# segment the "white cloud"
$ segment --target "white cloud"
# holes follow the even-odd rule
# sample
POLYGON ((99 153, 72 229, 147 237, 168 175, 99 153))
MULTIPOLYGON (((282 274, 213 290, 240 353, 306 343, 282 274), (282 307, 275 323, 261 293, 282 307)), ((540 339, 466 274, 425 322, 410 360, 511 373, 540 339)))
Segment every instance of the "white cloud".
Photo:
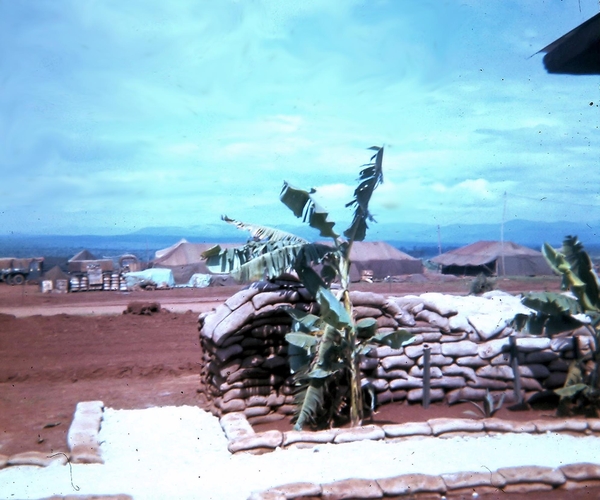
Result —
POLYGON ((235 207, 255 221, 281 216, 277 198, 283 179, 305 188, 316 186, 323 203, 338 219, 351 217, 343 205, 351 199, 359 169, 369 158, 368 146, 385 144, 384 183, 373 198, 373 209, 383 220, 456 220, 475 222, 497 218, 504 193, 564 201, 544 205, 525 199, 513 204, 515 217, 549 219, 593 216, 594 210, 565 209, 568 199, 595 206, 600 177, 595 165, 600 154, 597 106, 597 86, 593 78, 558 77, 544 73, 540 55, 528 60, 530 47, 540 48, 581 21, 596 7, 595 2, 582 2, 582 14, 569 3, 553 4, 538 0, 520 4, 500 2, 416 2, 406 5, 390 1, 225 2, 183 1, 168 6, 155 0, 93 3, 61 0, 52 3, 0 1, 0 81, 4 82, 0 100, 0 164, 6 183, 31 185, 25 193, 1 188, 0 211, 19 207, 20 228, 35 209, 50 226, 66 212, 86 207, 72 224, 101 224, 108 203, 123 231, 146 220, 185 221, 191 212, 199 224, 235 207), (131 221, 130 209, 141 220, 131 221), (68 190, 69 197, 52 196, 68 190))

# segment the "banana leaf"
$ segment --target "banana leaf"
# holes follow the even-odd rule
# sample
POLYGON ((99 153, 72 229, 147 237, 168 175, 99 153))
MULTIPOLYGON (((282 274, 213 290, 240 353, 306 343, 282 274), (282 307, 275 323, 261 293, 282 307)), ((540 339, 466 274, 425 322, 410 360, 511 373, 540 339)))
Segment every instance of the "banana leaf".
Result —
POLYGON ((524 295, 522 302, 524 305, 540 313, 548 315, 578 314, 583 312, 577 300, 573 298, 563 294, 552 292, 532 292, 524 295))
POLYGON ((322 287, 317 291, 316 299, 320 307, 321 319, 325 322, 337 329, 342 329, 352 324, 352 320, 343 303, 338 300, 328 288, 322 287))
POLYGON ((305 348, 298 347, 297 345, 291 344, 288 347, 288 360, 290 368, 290 372, 293 374, 297 374, 302 372, 306 370, 310 363, 313 357, 305 348))
POLYGON ((321 236, 336 239, 339 235, 333 229, 335 223, 329 220, 327 211, 314 201, 311 195, 316 191, 312 190, 310 192, 292 187, 289 183, 285 182, 280 195, 280 199, 294 214, 297 217, 308 223, 312 227, 319 230, 321 236))
POLYGON ((567 398, 572 397, 581 392, 589 389, 589 385, 582 383, 566 386, 555 390, 554 392, 563 398, 567 398))
POLYGON ((305 425, 317 425, 319 411, 323 408, 325 400, 325 379, 313 378, 307 387, 296 395, 296 404, 299 409, 294 418, 295 421, 294 430, 302 430, 305 425))
POLYGON ((364 318, 356 323, 357 338, 367 338, 369 339, 375 335, 377 328, 377 323, 375 319, 371 318, 364 318))
POLYGON ((244 222, 229 218, 227 215, 222 215, 222 220, 236 227, 241 230, 247 231, 251 233, 252 238, 258 241, 282 241, 295 244, 304 244, 309 242, 305 239, 291 233, 267 226, 244 222))
POLYGON ((290 344, 301 348, 307 351, 318 343, 318 337, 304 333, 289 333, 285 335, 286 341, 290 344))
POLYGON ((584 304, 587 310, 600 310, 600 286, 599 279, 594 270, 593 264, 583 245, 576 236, 567 236, 563 242, 562 252, 564 255, 572 270, 578 277, 583 284, 582 288, 584 304))
POLYGON ((375 146, 368 149, 377 151, 371 158, 371 163, 364 165, 359 176, 359 184, 354 193, 354 198, 344 206, 349 207, 354 207, 354 214, 352 222, 349 228, 343 233, 350 241, 364 241, 368 227, 367 221, 375 221, 369 211, 369 204, 373 193, 377 186, 383 182, 382 164, 384 148, 375 146))
POLYGON ((403 329, 388 333, 381 333, 373 336, 370 340, 371 342, 383 345, 386 345, 394 349, 398 349, 401 347, 411 344, 415 340, 415 336, 403 329))
POLYGON ((230 274, 236 279, 243 282, 260 280, 265 278, 269 279, 278 277, 293 268, 297 257, 305 244, 299 243, 287 244, 283 242, 250 242, 242 247, 225 249, 213 247, 203 254, 208 268, 214 274, 230 274))

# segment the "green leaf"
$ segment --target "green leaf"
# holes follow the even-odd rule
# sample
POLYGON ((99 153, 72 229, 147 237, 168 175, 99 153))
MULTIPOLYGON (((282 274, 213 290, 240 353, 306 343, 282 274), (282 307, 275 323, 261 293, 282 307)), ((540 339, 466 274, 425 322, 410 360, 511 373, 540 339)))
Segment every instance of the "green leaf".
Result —
POLYGON ((296 374, 303 371, 307 369, 311 362, 313 356, 304 349, 293 344, 288 345, 288 359, 290 370, 292 374, 296 374))
POLYGON ((294 244, 306 244, 308 241, 292 233, 287 232, 266 226, 239 221, 223 215, 222 220, 237 227, 238 229, 250 232, 252 237, 256 240, 261 241, 281 241, 294 244))
POLYGON ((207 250, 201 253, 201 257, 204 259, 208 259, 210 257, 214 257, 220 255, 222 251, 222 249, 220 245, 214 245, 207 250))
POLYGON ((320 367, 315 368, 309 372, 309 377, 312 378, 319 378, 323 379, 329 377, 338 371, 339 370, 330 370, 324 369, 320 367))
POLYGON ((566 236, 561 251, 556 250, 545 242, 542 252, 553 270, 562 276, 562 288, 571 290, 578 300, 582 308, 586 311, 593 311, 600 312, 600 281, 594 270, 591 259, 576 236, 566 236))
POLYGON ((583 245, 576 236, 568 236, 564 239, 562 251, 573 272, 580 281, 579 289, 573 291, 581 301, 583 306, 587 310, 600 311, 600 285, 598 277, 594 270, 593 264, 583 245))
POLYGON ((312 335, 307 334, 303 333, 289 333, 285 335, 286 341, 291 344, 301 348, 307 350, 311 347, 315 346, 318 342, 318 338, 312 335))
POLYGON ((588 388, 587 384, 580 383, 578 384, 570 385, 559 389, 555 389, 555 393, 562 397, 572 397, 588 388))
POLYGON ((337 329, 342 329, 348 326, 352 323, 352 319, 342 303, 337 299, 329 289, 322 287, 317 291, 316 299, 320 307, 321 319, 325 322, 337 329))
POLYGON ((311 195, 314 191, 309 192, 304 190, 295 188, 285 181, 280 196, 280 200, 293 212, 296 217, 300 218, 311 226, 319 231, 322 237, 329 237, 336 239, 339 235, 332 230, 335 223, 329 220, 327 211, 314 201, 311 195))
POLYGON ((315 297, 320 289, 326 288, 326 284, 312 267, 306 265, 302 265, 297 262, 294 268, 299 278, 302 283, 313 297, 315 297))
POLYGON ((356 323, 357 336, 360 338, 371 338, 376 333, 377 327, 377 321, 372 318, 363 318, 356 323))
POLYGON ((577 300, 573 298, 563 294, 552 292, 532 292, 524 295, 522 302, 524 305, 541 313, 548 315, 577 314, 583 312, 577 300))
POLYGON ((324 397, 324 379, 311 379, 310 383, 306 389, 306 390, 298 394, 297 399, 297 403, 300 407, 296 419, 294 430, 302 430, 305 424, 315 424, 318 413, 323 406, 325 400, 324 397))
POLYGON ((369 211, 369 203, 373 193, 377 186, 383 182, 382 164, 384 148, 375 146, 368 149, 377 151, 375 155, 371 158, 371 163, 364 165, 359 177, 359 185, 355 190, 353 200, 346 204, 346 207, 354 207, 354 213, 353 220, 350 226, 343 234, 351 241, 364 241, 368 227, 367 221, 375 221, 369 211))
POLYGON ((386 345, 394 349, 398 349, 401 347, 411 344, 415 340, 415 336, 405 330, 398 330, 393 332, 387 333, 381 333, 376 335, 372 337, 371 342, 378 343, 376 344, 386 345))
POLYGON ((297 309, 289 307, 284 310, 298 323, 302 326, 301 330, 306 332, 310 332, 317 331, 319 328, 316 326, 320 319, 319 317, 310 313, 297 309))
POLYGON ((206 253, 206 265, 211 272, 217 274, 230 274, 239 281, 246 282, 255 281, 267 278, 276 278, 293 268, 297 257, 302 251, 305 244, 299 243, 287 243, 283 241, 270 242, 250 242, 241 247, 222 249, 218 253, 216 248, 211 249, 206 253))

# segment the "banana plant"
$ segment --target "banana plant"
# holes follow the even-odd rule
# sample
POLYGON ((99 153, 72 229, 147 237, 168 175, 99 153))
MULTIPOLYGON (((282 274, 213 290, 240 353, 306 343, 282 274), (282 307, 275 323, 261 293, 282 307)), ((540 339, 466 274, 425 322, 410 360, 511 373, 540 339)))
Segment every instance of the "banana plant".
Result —
POLYGON ((570 291, 571 295, 549 292, 530 293, 523 297, 522 302, 536 312, 531 316, 516 316, 514 325, 518 328, 533 334, 544 334, 551 336, 583 326, 589 330, 594 340, 594 346, 591 352, 584 356, 579 356, 571 363, 565 385, 555 391, 561 398, 559 408, 560 412, 567 413, 569 403, 578 411, 595 415, 600 407, 600 388, 599 379, 600 349, 600 281, 594 270, 592 262, 583 245, 576 236, 567 236, 563 242, 562 248, 558 251, 545 242, 542 248, 542 253, 553 270, 562 277, 561 287, 562 291, 570 291))
POLYGON ((375 320, 365 319, 355 323, 349 292, 350 280, 350 252, 354 242, 364 240, 369 222, 375 222, 369 210, 370 199, 377 186, 383 182, 383 147, 375 146, 369 149, 376 151, 368 163, 362 166, 353 199, 345 206, 354 208, 352 222, 342 236, 337 233, 327 211, 312 198, 316 190, 302 190, 284 182, 279 198, 297 217, 319 232, 320 237, 331 238, 332 244, 312 243, 295 235, 265 226, 245 223, 224 216, 223 220, 251 233, 251 240, 241 248, 227 249, 215 246, 203 254, 211 271, 231 274, 239 280, 249 281, 274 278, 293 270, 319 305, 319 317, 290 307, 288 311, 293 320, 292 332, 286 335, 290 368, 297 386, 295 428, 300 430, 306 425, 315 428, 331 426, 339 406, 348 406, 351 425, 360 425, 364 415, 359 364, 361 355, 367 353, 370 344, 388 345, 396 349, 412 341, 413 336, 404 330, 378 335, 375 320), (333 281, 339 281, 339 289, 334 293, 330 287, 333 281))

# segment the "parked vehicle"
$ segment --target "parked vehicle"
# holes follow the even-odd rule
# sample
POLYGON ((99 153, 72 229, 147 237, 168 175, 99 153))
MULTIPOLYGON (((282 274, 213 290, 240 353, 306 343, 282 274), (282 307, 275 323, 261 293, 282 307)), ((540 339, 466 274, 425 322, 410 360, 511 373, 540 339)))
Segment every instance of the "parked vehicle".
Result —
POLYGON ((22 285, 28 277, 33 274, 39 275, 42 271, 44 258, 40 257, 35 257, 33 258, 0 258, 0 281, 3 281, 11 285, 22 285))

